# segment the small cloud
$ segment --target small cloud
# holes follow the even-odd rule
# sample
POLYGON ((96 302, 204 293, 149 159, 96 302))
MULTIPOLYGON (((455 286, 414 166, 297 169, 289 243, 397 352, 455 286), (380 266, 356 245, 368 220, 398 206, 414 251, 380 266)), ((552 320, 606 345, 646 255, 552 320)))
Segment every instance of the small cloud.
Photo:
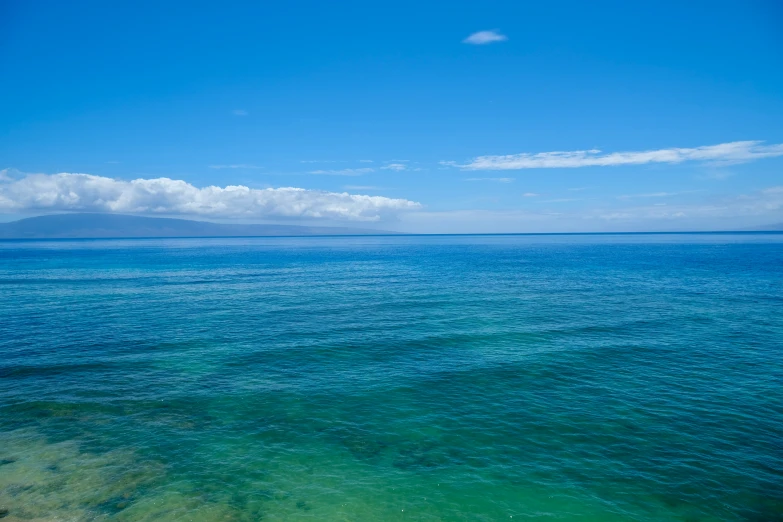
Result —
POLYGON ((406 170, 407 166, 401 163, 392 163, 382 167, 380 168, 384 170, 388 170, 399 171, 406 170))
POLYGON ((357 176, 375 171, 371 168, 359 168, 355 169, 347 168, 349 169, 325 170, 319 170, 309 171, 309 174, 324 175, 352 176, 357 176))
POLYGON ((527 192, 523 194, 523 197, 538 197, 541 195, 537 193, 527 192))
POLYGON ((587 189, 589 187, 576 187, 574 188, 570 188, 567 190, 572 191, 583 191, 587 189))
POLYGON ((466 178, 465 181, 491 181, 503 183, 508 183, 513 182, 516 178, 500 177, 482 177, 480 178, 466 178))
POLYGON ((545 200, 544 202, 552 203, 571 202, 576 201, 580 201, 580 199, 570 198, 557 198, 555 199, 545 200))
POLYGON ((300 163, 306 164, 327 163, 336 163, 339 161, 335 160, 300 160, 300 163))
POLYGON ((373 163, 373 160, 363 159, 359 160, 357 160, 361 163, 373 163))
POLYGON ((478 45, 482 45, 497 42, 505 41, 509 38, 495 30, 486 30, 473 33, 463 40, 463 43, 478 45))
POLYGON ((723 168, 708 168, 706 174, 697 178, 701 179, 722 180, 726 179, 734 175, 734 172, 723 168))
POLYGON ((210 165, 209 168, 214 169, 261 169, 265 167, 262 167, 253 165, 245 164, 232 164, 228 165, 210 165))
POLYGON ((236 109, 232 111, 232 114, 236 116, 246 116, 249 114, 248 111, 247 111, 243 109, 236 109))

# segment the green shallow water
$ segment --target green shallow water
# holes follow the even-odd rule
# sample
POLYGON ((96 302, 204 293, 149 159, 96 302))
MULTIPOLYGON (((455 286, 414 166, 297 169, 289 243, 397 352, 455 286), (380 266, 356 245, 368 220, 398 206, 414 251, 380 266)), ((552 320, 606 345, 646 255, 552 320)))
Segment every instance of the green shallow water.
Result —
POLYGON ((394 520, 783 521, 783 235, 500 236, 0 242, 0 508, 8 510, 5 520, 217 521, 222 520, 394 520))

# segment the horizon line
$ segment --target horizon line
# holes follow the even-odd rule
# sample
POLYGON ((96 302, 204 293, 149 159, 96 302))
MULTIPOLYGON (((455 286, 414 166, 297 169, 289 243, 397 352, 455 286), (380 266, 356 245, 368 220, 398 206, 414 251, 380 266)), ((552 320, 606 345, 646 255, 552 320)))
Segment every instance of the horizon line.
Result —
POLYGON ((413 236, 417 237, 452 236, 558 236, 601 235, 681 235, 698 234, 702 235, 759 234, 770 235, 783 234, 783 230, 728 230, 706 231, 691 230, 693 231, 624 231, 582 232, 498 232, 476 233, 403 233, 399 232, 371 234, 314 234, 292 235, 259 235, 237 236, 143 236, 89 237, 40 237, 0 238, 1 242, 24 241, 65 241, 88 240, 130 240, 177 239, 231 239, 254 238, 328 238, 385 237, 406 237, 413 236))

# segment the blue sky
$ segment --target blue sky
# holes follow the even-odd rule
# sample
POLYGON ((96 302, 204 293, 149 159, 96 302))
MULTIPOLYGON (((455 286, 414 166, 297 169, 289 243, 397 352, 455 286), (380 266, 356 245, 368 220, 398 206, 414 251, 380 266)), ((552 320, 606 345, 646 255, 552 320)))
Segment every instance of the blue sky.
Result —
POLYGON ((728 229, 783 222, 783 6, 778 2, 430 2, 143 2, 14 2, 0 3, 0 219, 78 210, 181 216, 220 221, 346 224, 414 232, 497 232, 728 229))

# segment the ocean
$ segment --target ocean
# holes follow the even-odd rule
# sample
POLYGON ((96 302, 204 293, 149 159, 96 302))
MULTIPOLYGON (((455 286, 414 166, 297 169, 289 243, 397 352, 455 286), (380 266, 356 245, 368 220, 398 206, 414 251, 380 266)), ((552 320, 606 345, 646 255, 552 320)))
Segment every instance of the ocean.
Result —
POLYGON ((744 234, 428 236, 109 240, 0 241, 0 518, 39 521, 386 521, 778 521, 783 520, 783 234, 744 234))

